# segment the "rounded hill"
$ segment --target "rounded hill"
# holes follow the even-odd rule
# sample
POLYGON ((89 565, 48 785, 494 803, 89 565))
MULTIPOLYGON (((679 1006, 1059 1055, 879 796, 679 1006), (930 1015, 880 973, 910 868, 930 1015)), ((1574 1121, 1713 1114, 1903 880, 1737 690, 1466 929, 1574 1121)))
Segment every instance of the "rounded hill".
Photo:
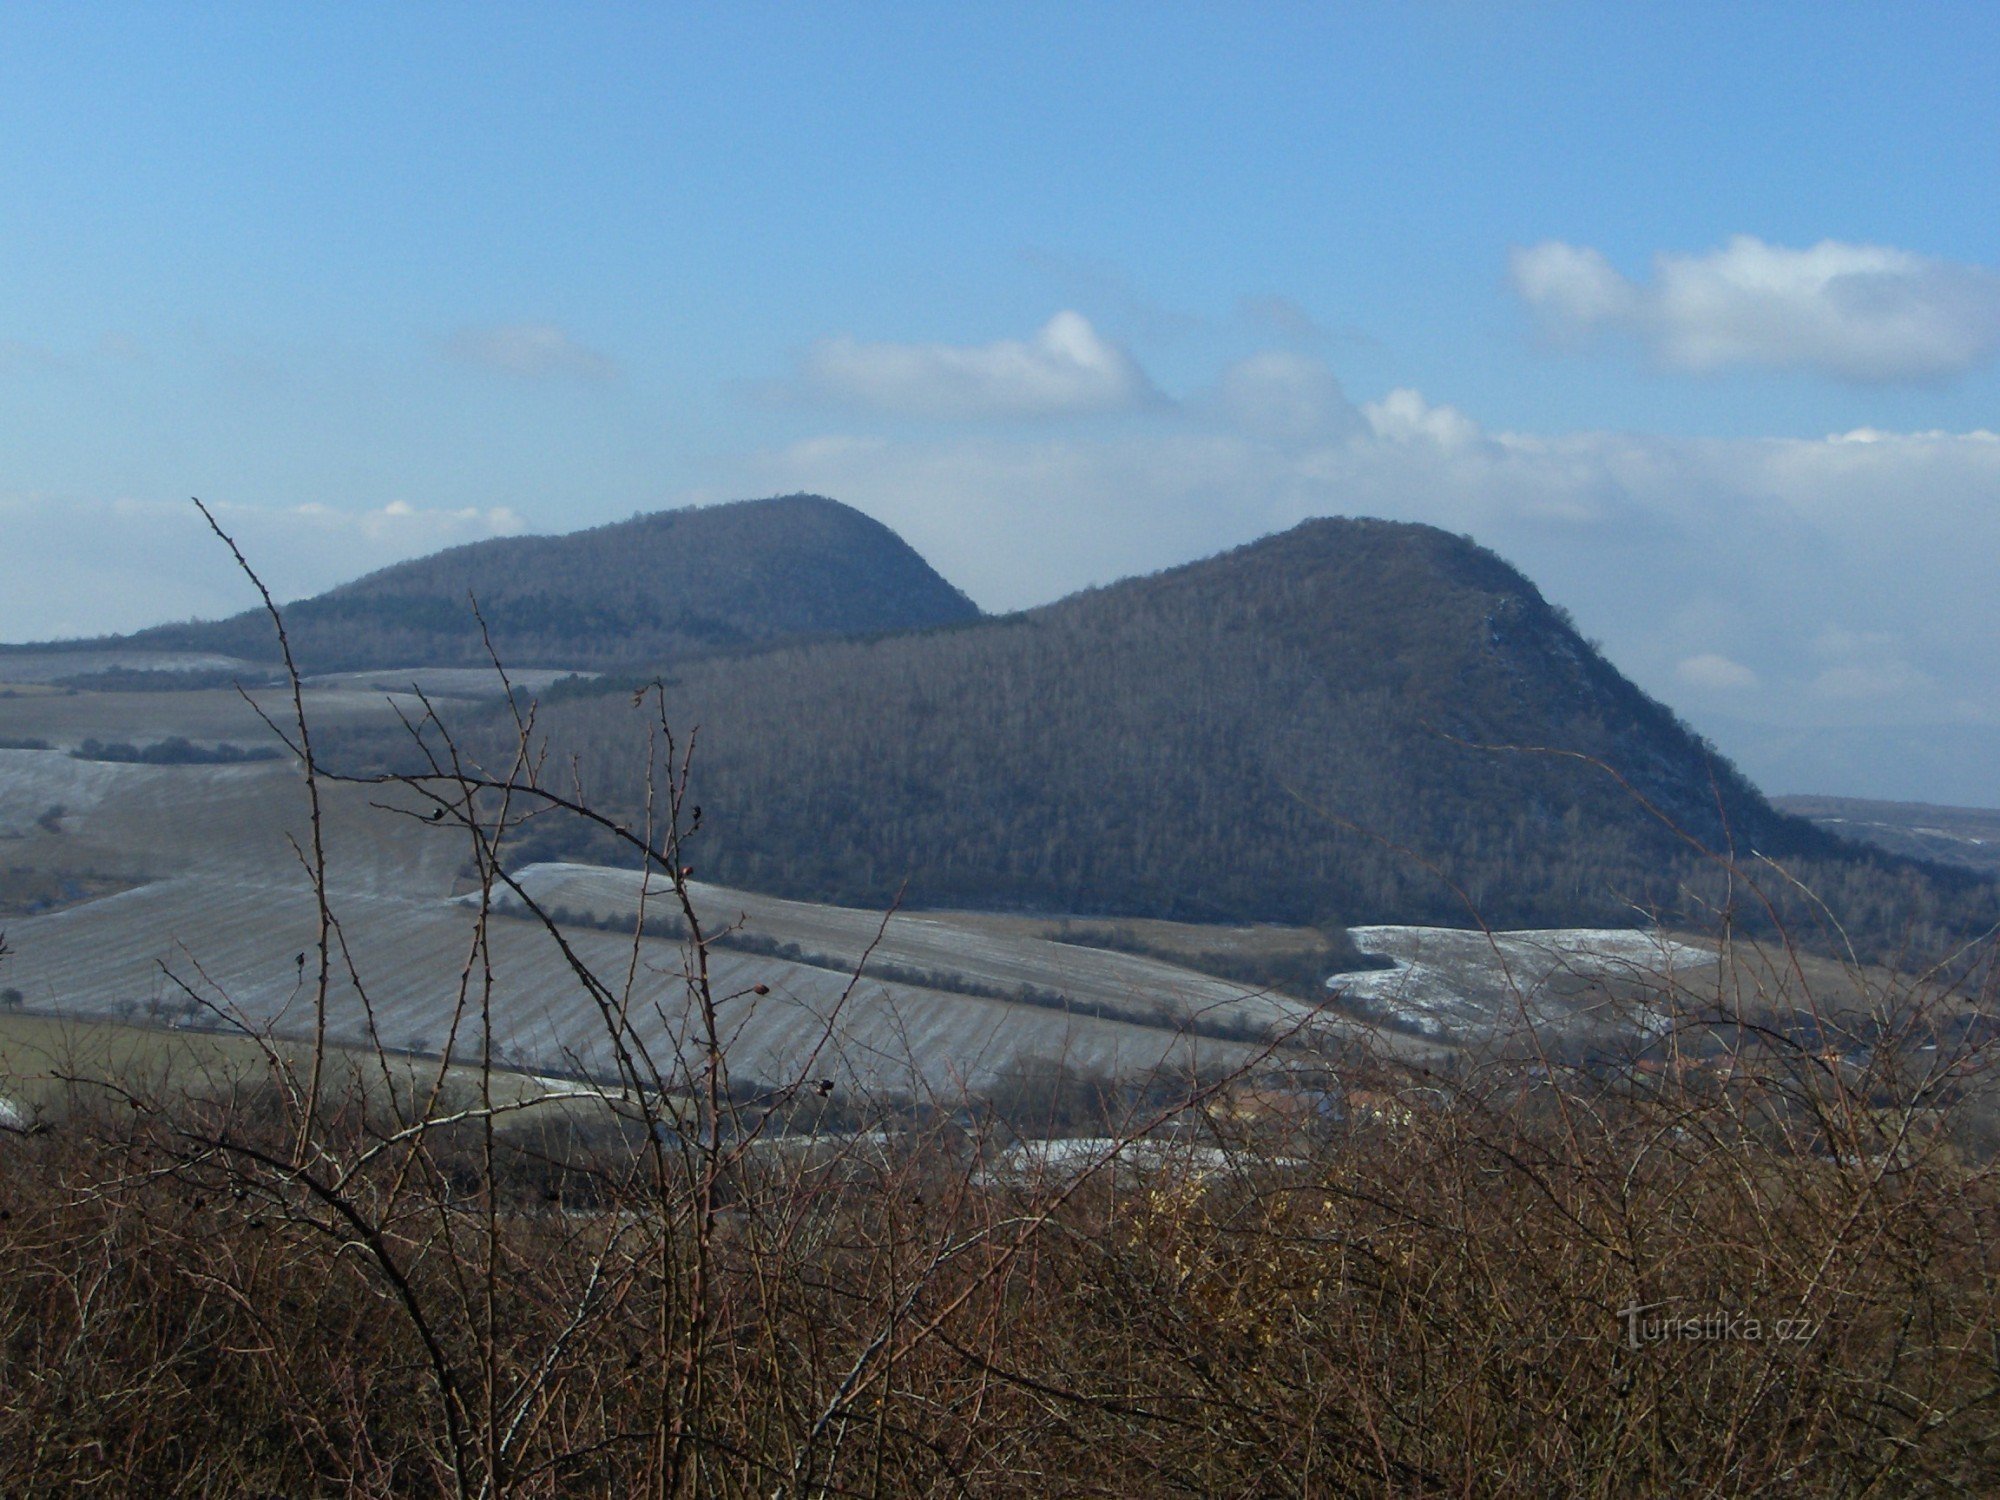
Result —
MULTIPOLYGON (((484 663, 488 653, 471 606, 475 600, 503 660, 512 665, 596 668, 648 665, 784 639, 918 629, 978 618, 977 608, 888 527, 832 499, 804 494, 656 513, 565 535, 509 537, 469 544, 388 568, 285 608, 293 650, 308 671, 484 663)), ((268 659, 274 649, 268 620, 255 611, 232 619, 157 627, 126 639, 133 647, 268 659)))
MULTIPOLYGON (((893 900, 1209 920, 1466 922, 1474 912, 1503 925, 1614 925, 1728 896, 1687 840, 1814 863, 1878 929, 1927 906, 1928 897, 1989 907, 1991 895, 1863 853, 1774 808, 1725 759, 1619 673, 1523 575, 1471 540, 1426 526, 1373 520, 1317 520, 1218 556, 958 630, 781 647, 675 671, 667 705, 675 721, 702 726, 697 790, 708 815, 704 869, 739 886, 865 905, 893 900)), ((640 724, 627 696, 594 695, 547 705, 543 723, 560 754, 577 753, 596 794, 636 800, 640 724)))

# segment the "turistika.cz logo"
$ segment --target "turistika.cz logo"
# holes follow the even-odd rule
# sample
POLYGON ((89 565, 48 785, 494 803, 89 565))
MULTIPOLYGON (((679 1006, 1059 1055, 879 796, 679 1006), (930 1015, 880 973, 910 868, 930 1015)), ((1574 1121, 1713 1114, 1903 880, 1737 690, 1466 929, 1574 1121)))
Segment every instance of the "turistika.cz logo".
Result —
POLYGON ((1821 1327, 1815 1319, 1797 1316, 1767 1321, 1741 1311, 1714 1310, 1700 1314, 1648 1316, 1668 1304, 1658 1303, 1623 1307, 1618 1315, 1623 1323, 1628 1347, 1637 1349, 1656 1344, 1678 1342, 1811 1342, 1821 1327))

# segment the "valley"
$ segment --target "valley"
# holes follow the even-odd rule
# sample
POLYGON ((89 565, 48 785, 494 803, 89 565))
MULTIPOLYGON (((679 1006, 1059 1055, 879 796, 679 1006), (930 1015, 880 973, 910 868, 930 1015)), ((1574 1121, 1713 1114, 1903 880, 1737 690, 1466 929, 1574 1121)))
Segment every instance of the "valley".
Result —
POLYGON ((1893 853, 1965 867, 1990 877, 2000 876, 2000 810, 1838 797, 1794 796, 1773 799, 1777 806, 1841 835, 1879 846, 1893 853))
MULTIPOLYGON (((303 710, 336 777, 321 784, 327 889, 337 927, 324 1024, 336 1047, 464 1059, 491 1028, 492 1056, 526 1075, 612 1076, 620 1035, 689 1066, 697 957, 726 1003, 729 1072, 745 1089, 782 1089, 809 1073, 847 1094, 905 1100, 987 1094, 1036 1069, 1109 1079, 1309 1070, 1356 1049, 1416 1071, 1462 1068, 1533 1045, 1579 1058, 1636 1056, 1663 1034, 1668 1009, 1715 1003, 1736 979, 1685 895, 1710 877, 1653 818, 1677 815, 1698 840, 1720 805, 1729 828, 1893 911, 1892 886, 1951 915, 1991 904, 1991 889, 1927 865, 1884 861, 1772 807, 1604 663, 1522 577, 1463 538, 1384 522, 1316 522, 1227 555, 1004 619, 974 619, 899 539, 828 500, 794 497, 650 518, 571 537, 490 543, 407 565, 287 612, 307 622, 303 710), (699 741, 686 792, 707 806, 682 892, 587 822, 538 814, 505 832, 500 878, 481 881, 472 827, 402 781, 440 752, 443 723, 473 761, 505 765, 518 707, 535 727, 527 749, 594 805, 639 825, 649 729, 663 711, 699 741), (776 572, 807 581, 767 646, 725 654, 684 639, 643 694, 610 646, 564 658, 594 568, 667 539, 683 549, 638 612, 661 618, 677 580, 776 572), (488 623, 529 665, 410 655, 451 611, 442 589, 483 581, 498 590, 488 623), (371 599, 394 629, 326 634, 371 599), (1479 743, 1574 746, 1563 758, 1509 755, 1479 743), (689 950, 683 893, 707 941, 689 950), (920 629, 875 632, 917 610, 920 629)), ((109 641, 0 649, 0 899, 16 1004, 38 1015, 298 1039, 319 1020, 304 956, 318 930, 302 777, 260 714, 287 723, 292 700, 248 618, 109 641)))
MULTIPOLYGON (((1493 944, 1400 928, 1363 929, 1363 948, 1400 960, 1395 970, 1332 976, 1317 990, 1250 985, 1154 957, 1081 943, 1073 921, 958 910, 876 910, 782 899, 697 880, 689 884, 717 992, 731 997, 730 1069, 750 1087, 813 1071, 870 1096, 911 1099, 986 1092, 1022 1069, 1058 1064, 1085 1076, 1138 1078, 1165 1071, 1302 1066, 1360 1042, 1419 1067, 1511 1033, 1524 994, 1543 1021, 1582 1013, 1560 994, 1570 981, 1602 981, 1665 956, 1685 968, 1698 951, 1632 934, 1500 934, 1493 944)), ((309 835, 296 763, 160 766, 85 760, 54 748, 0 751, 0 868, 18 884, 69 880, 84 899, 16 907, 3 920, 12 951, 5 978, 26 1011, 43 1016, 301 1040, 314 1018, 301 955, 314 945, 315 899, 299 854, 309 835)), ((630 869, 551 861, 521 865, 481 921, 479 892, 465 889, 466 834, 429 823, 416 799, 396 787, 323 787, 329 890, 342 948, 327 1011, 329 1040, 341 1048, 433 1056, 474 1046, 473 1011, 490 1018, 498 1058, 523 1073, 607 1076, 613 1070, 599 1008, 571 965, 585 964, 636 1018, 637 1035, 666 1054, 689 1044, 682 941, 657 929, 672 914, 673 890, 630 869), (494 976, 489 992, 468 997, 465 965, 482 948, 494 976), (524 896, 557 921, 567 952, 527 913, 524 896)), ((140 738, 216 728, 217 689, 174 694, 90 693, 10 699, 11 727, 57 744, 83 727, 140 738)), ((1267 952, 1289 929, 1176 925, 1171 935, 1195 954, 1267 952)), ((307 703, 390 720, 404 697, 344 687, 313 690, 307 703)), ((240 722, 228 721, 227 736, 255 743, 240 722)))
MULTIPOLYGON (((216 1452, 242 1450, 237 1394, 185 1395, 212 1371, 277 1370, 270 1410, 321 1416, 299 1388, 418 1381, 447 1404, 494 1361, 566 1393, 610 1393, 561 1463, 632 1417, 677 1364, 723 1392, 747 1368, 741 1430, 759 1431, 786 1380, 816 1388, 797 1408, 834 1412, 855 1372, 916 1326, 883 1373, 937 1365, 925 1412, 961 1405, 1003 1339, 1026 1370, 1081 1357, 1065 1381, 1118 1392, 1189 1382, 1190 1410, 1271 1402, 1267 1373, 1359 1309, 1452 1339, 1419 1359, 1365 1322, 1337 1335, 1330 1369, 1451 1364, 1526 1370, 1517 1308, 1559 1309, 1547 1348, 1607 1367, 1600 1405, 1616 1407, 1625 1352, 1603 1358, 1641 1257, 1727 1290, 1746 1263, 1784 1268, 1773 1302, 1822 1298, 1829 1252, 1867 1225, 1859 1319, 1931 1286, 1940 1325, 1992 1282, 1976 1253, 1932 1248, 1986 1217, 2000 1133, 1989 882, 1780 810, 1607 662, 1525 578, 1463 537, 1380 522, 1314 522, 1235 552, 1007 617, 983 617, 831 502, 780 501, 691 525, 671 518, 419 564, 306 604, 300 696, 318 775, 295 753, 292 690, 251 620, 0 654, 0 1238, 43 1301, 14 1305, 10 1352, 56 1328, 69 1343, 30 1358, 52 1414, 15 1431, 97 1431, 62 1405, 69 1349, 128 1337, 95 1384, 164 1368, 146 1413, 217 1413, 216 1452), (729 616, 692 617, 674 592, 806 553, 830 530, 844 545, 799 573, 788 631, 762 577, 729 616), (722 538, 757 517, 776 534, 690 556, 607 604, 588 569, 621 546, 722 538), (485 617, 522 667, 485 665, 446 594, 469 570, 508 585, 485 617), (857 595, 856 612, 813 607, 813 580, 857 595)), ((1976 1394, 1990 1372, 1972 1355, 1938 1385, 1976 1394)), ((438 1430, 421 1396, 382 1431, 438 1430)), ((1024 1453, 986 1493, 1014 1494, 1040 1457, 1024 1453)), ((1899 1341, 1882 1334, 1884 1383, 1907 1386, 1899 1341)), ((1179 1418, 1142 1427, 1134 1453, 1153 1454, 1179 1418)))

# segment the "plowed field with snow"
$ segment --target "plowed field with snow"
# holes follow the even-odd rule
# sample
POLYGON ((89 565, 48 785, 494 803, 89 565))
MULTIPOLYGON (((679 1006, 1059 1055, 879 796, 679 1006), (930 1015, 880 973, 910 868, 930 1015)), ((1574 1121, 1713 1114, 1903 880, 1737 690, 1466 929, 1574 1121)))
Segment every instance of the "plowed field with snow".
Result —
MULTIPOLYGON (((1606 1000, 1619 977, 1699 968, 1712 954, 1642 932, 1470 933, 1394 926, 1355 929, 1362 948, 1397 959, 1395 970, 1332 977, 1325 1005, 1313 1005, 1148 957, 1052 941, 990 915, 928 911, 876 912, 812 905, 696 882, 692 896, 705 928, 728 933, 709 955, 734 1076, 780 1086, 800 1073, 893 1093, 979 1091, 1017 1070, 1059 1060, 1082 1072, 1133 1075, 1165 1067, 1234 1066, 1270 1050, 1365 1035, 1406 1056, 1430 1055, 1502 1036, 1524 1018, 1644 1029, 1647 1017, 1606 1000)), ((67 875, 86 900, 4 920, 13 950, 0 979, 35 1012, 310 1034, 315 907, 301 852, 309 840, 303 784, 290 761, 223 766, 108 765, 50 751, 0 750, 0 869, 67 875)), ((515 875, 534 903, 579 917, 560 943, 516 905, 482 923, 468 880, 469 835, 391 789, 325 786, 328 883, 339 939, 327 1018, 333 1039, 428 1053, 469 1048, 484 1023, 510 1063, 540 1071, 610 1069, 604 996, 631 1037, 663 1054, 691 1045, 686 946, 671 937, 632 937, 643 895, 656 915, 667 906, 633 871, 564 863, 532 864, 515 875), (602 981, 594 994, 578 964, 602 981)), ((190 737, 256 743, 255 716, 233 693, 35 693, 0 702, 0 732, 49 739, 190 737)), ((314 687, 310 708, 389 716, 394 702, 373 682, 314 687)), ((1234 929, 1216 928, 1212 947, 1227 947, 1234 929)))

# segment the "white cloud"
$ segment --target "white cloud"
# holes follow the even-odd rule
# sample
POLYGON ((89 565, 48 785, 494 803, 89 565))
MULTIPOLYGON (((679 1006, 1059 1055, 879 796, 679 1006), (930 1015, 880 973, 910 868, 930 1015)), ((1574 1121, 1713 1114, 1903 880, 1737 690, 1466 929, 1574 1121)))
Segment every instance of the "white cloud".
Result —
POLYGON ((568 379, 604 383, 618 378, 620 368, 612 358, 581 343, 561 327, 548 323, 528 322, 462 329, 448 341, 447 350, 458 360, 498 373, 528 379, 568 379))
POLYGON ((1895 248, 1828 241, 1800 250, 1741 234, 1707 255, 1659 254, 1647 285, 1625 277, 1597 250, 1553 241, 1513 251, 1509 264, 1513 286, 1552 337, 1574 344, 1606 330, 1637 336, 1664 365, 1693 372, 1710 372, 1738 366, 1807 369, 1860 383, 1933 379, 1965 372, 2000 352, 2000 274, 1986 267, 1951 263, 1895 248))
POLYGON ((1679 681, 1700 690, 1738 691, 1758 687, 1759 677, 1751 668, 1718 653, 1706 652, 1682 660, 1676 666, 1675 675, 1679 681))
POLYGON ((1102 337, 1080 313, 1063 310, 1027 341, 1008 340, 972 347, 937 344, 862 343, 845 337, 816 344, 803 362, 802 383, 809 394, 835 402, 900 415, 945 418, 1060 416, 1130 409, 1157 401, 1158 392, 1125 350, 1102 337))
MULTIPOLYGON (((0 641, 125 632, 173 619, 221 617, 257 605, 255 593, 189 502, 20 495, 0 497, 0 527, 11 544, 0 552, 0 641), (94 538, 88 548, 75 544, 79 534, 94 538)), ((352 509, 313 504, 281 508, 215 503, 210 507, 281 602, 303 597, 395 562, 457 544, 526 531, 524 519, 510 509, 429 509, 394 500, 380 507, 352 509)))
POLYGON ((1518 248, 1510 255, 1510 274, 1516 291, 1544 320, 1549 332, 1566 337, 1587 334, 1604 325, 1622 325, 1638 320, 1644 303, 1640 289, 1616 270, 1598 250, 1549 240, 1530 248, 1518 248))
POLYGON ((1365 404, 1362 413, 1375 436, 1386 441, 1401 444, 1428 443, 1444 449, 1464 449, 1479 441, 1482 435, 1478 424, 1453 407, 1428 403, 1415 389, 1399 388, 1390 392, 1379 401, 1365 404))
MULTIPOLYGON (((806 488, 836 495, 884 519, 987 608, 1017 608, 1128 574, 1178 564, 1318 515, 1381 515, 1468 533, 1521 568, 1550 599, 1568 606, 1620 667, 1714 734, 1727 754, 1744 744, 1766 757, 1749 768, 1797 791, 1825 768, 1806 757, 1838 742, 1856 769, 1845 790, 1923 796, 1924 784, 1899 780, 1906 760, 1886 748, 1864 765, 1864 747, 1927 725, 2000 725, 2000 594, 1990 587, 1991 557, 2000 556, 2000 445, 1987 434, 1846 434, 1820 439, 1685 439, 1602 433, 1539 435, 1484 430, 1466 414, 1405 389, 1362 406, 1366 431, 1332 431, 1307 441, 1262 418, 1230 419, 1227 403, 1193 408, 1163 431, 1049 435, 945 434, 921 442, 834 433, 761 456, 741 468, 731 489, 742 494, 806 488), (1760 723, 1785 733, 1743 737, 1760 723)), ((1936 800, 1990 798, 2000 776, 1996 752, 1983 795, 1957 779, 1928 787, 1936 800)))
POLYGON ((1224 371, 1219 392, 1221 406, 1228 418, 1243 430, 1280 441, 1302 441, 1352 437, 1368 430, 1361 414, 1347 398, 1332 371, 1321 361, 1289 352, 1267 351, 1238 362, 1224 371))

